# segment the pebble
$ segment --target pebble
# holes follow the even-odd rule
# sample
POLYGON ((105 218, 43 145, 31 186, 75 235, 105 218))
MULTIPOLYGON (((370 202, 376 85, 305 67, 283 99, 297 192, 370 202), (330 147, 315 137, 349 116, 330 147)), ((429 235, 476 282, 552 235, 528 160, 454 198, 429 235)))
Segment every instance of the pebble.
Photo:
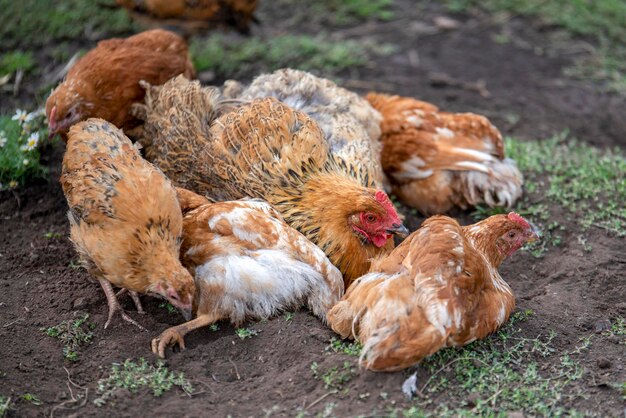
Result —
POLYGON ((76 309, 82 309, 86 307, 88 302, 86 298, 84 297, 80 297, 76 299, 75 299, 73 303, 73 308, 76 309))
POLYGON ((601 369, 607 369, 611 367, 611 363, 608 359, 604 358, 601 358, 596 361, 597 366, 601 369))

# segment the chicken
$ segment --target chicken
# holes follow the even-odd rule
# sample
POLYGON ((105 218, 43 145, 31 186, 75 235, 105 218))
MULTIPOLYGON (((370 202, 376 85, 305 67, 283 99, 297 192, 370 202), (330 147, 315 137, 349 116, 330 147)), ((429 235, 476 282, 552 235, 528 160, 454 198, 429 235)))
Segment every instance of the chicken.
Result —
MULTIPOLYGON (((175 190, 167 178, 141 157, 129 139, 119 130, 104 120, 92 118, 73 126, 69 131, 67 149, 63 159, 61 182, 69 207, 68 216, 71 229, 71 238, 84 266, 100 282, 108 301, 109 313, 105 328, 109 326, 115 313, 120 312, 124 320, 140 326, 122 310, 111 286, 121 287, 132 292, 152 293, 163 297, 180 310, 185 318, 190 319, 195 288, 192 276, 181 264, 179 258, 180 239, 182 234, 182 216, 175 190)), ((138 298, 134 298, 139 310, 138 298)))
POLYGON ((453 219, 439 215, 427 219, 421 228, 412 234, 390 254, 373 262, 369 273, 355 281, 338 304, 328 313, 328 321, 334 331, 344 338, 356 338, 363 343, 360 361, 366 368, 376 371, 391 371, 406 368, 446 346, 460 346, 485 337, 506 322, 515 305, 515 299, 509 286, 500 276, 498 269, 503 260, 527 242, 539 238, 532 224, 514 212, 507 215, 495 215, 473 225, 462 227, 453 219))
POLYGON ((244 200, 215 203, 184 189, 178 189, 181 206, 184 213, 181 258, 184 265, 194 274, 197 289, 194 304, 196 319, 168 329, 152 341, 152 351, 164 358, 166 347, 172 343, 184 348, 184 336, 192 330, 206 326, 220 320, 228 320, 237 325, 249 319, 258 320, 268 318, 283 310, 295 308, 306 303, 314 315, 325 321, 326 313, 342 297, 344 288, 341 274, 330 262, 322 251, 284 221, 281 215, 266 202, 259 200, 244 200))
POLYGON ((382 117, 365 99, 354 93, 338 86, 332 81, 317 77, 307 72, 290 69, 281 69, 269 74, 257 76, 250 85, 246 87, 233 80, 226 81, 224 88, 224 97, 243 100, 249 100, 266 97, 274 97, 296 110, 302 111, 315 120, 324 133, 331 152, 353 165, 365 167, 377 186, 382 187, 384 175, 380 161, 381 146, 379 139, 381 135, 380 125, 382 117))
POLYGON ((117 5, 126 8, 134 17, 142 18, 144 14, 159 19, 168 19, 167 24, 178 24, 182 26, 207 27, 211 23, 224 23, 235 26, 238 30, 245 33, 249 32, 250 25, 255 19, 253 14, 257 5, 257 0, 116 0, 117 5))
POLYGON ((48 118, 50 137, 60 133, 64 138, 70 126, 80 121, 93 117, 102 118, 125 130, 131 129, 136 126, 138 121, 129 113, 131 105, 143 99, 145 91, 139 84, 140 79, 155 84, 161 84, 180 73, 191 79, 195 74, 193 65, 188 54, 186 41, 174 33, 163 30, 151 30, 123 39, 113 39, 102 41, 72 66, 63 82, 53 90, 46 103, 46 114, 48 118))
POLYGON ((234 200, 244 197, 262 198, 270 203, 289 224, 322 249, 331 261, 343 273, 346 284, 368 271, 371 258, 390 252, 393 247, 392 234, 407 233, 392 203, 384 192, 376 189, 367 169, 357 164, 332 155, 319 127, 310 117, 272 98, 258 99, 217 117, 222 110, 217 89, 203 88, 197 83, 178 77, 160 87, 151 87, 147 93, 146 105, 137 109, 144 121, 144 137, 140 140, 146 149, 146 155, 178 185, 212 197, 217 200, 234 200))
POLYGON ((443 112, 433 105, 411 98, 372 93, 365 97, 383 115, 381 140, 383 145, 381 158, 383 168, 391 184, 393 193, 406 204, 427 215, 447 212, 454 207, 464 208, 479 205, 511 207, 522 194, 523 177, 513 160, 505 158, 504 146, 501 134, 484 116, 468 113, 456 114, 443 112))

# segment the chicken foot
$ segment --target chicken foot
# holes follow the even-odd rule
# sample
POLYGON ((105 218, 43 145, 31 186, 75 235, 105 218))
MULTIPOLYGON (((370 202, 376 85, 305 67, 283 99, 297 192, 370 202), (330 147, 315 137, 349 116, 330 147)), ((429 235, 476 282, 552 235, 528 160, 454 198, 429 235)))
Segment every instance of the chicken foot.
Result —
POLYGON ((130 323, 145 331, 148 331, 142 326, 125 313, 118 301, 110 282, 103 278, 99 278, 98 280, 102 287, 107 299, 109 308, 109 312, 107 321, 104 326, 105 330, 110 324, 115 312, 119 311, 122 317, 125 321, 130 323))
POLYGON ((165 349, 170 345, 174 345, 178 344, 181 350, 185 350, 184 336, 191 331, 211 324, 220 319, 219 317, 211 314, 205 314, 199 316, 196 318, 183 324, 169 328, 163 332, 157 337, 152 340, 151 345, 152 351, 160 357, 165 359, 165 349))
POLYGON ((130 296, 134 303, 137 310, 137 313, 141 314, 145 314, 145 312, 143 308, 137 292, 131 291, 127 289, 124 288, 117 292, 116 297, 118 297, 128 292, 130 296))

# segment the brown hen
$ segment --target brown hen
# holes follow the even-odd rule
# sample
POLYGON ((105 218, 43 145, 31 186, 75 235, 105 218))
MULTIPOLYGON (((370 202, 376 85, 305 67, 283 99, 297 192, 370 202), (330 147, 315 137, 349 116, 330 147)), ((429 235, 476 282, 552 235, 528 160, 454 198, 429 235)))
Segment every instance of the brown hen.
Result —
POLYGON ((197 290, 194 305, 196 319, 169 329, 153 340, 152 350, 163 358, 168 344, 177 343, 184 349, 184 335, 192 330, 206 326, 220 320, 228 320, 237 325, 247 320, 259 320, 268 318, 284 310, 299 308, 304 302, 314 314, 325 322, 326 313, 343 295, 343 279, 337 268, 333 266, 323 252, 301 234, 286 224, 281 215, 266 202, 256 199, 214 203, 188 190, 178 189, 179 200, 184 214, 184 229, 181 256, 183 263, 194 275, 197 290))
POLYGON ((203 88, 197 83, 179 77, 158 88, 151 88, 146 97, 146 104, 139 112, 145 120, 143 141, 147 157, 159 167, 177 184, 219 200, 233 200, 245 197, 263 198, 278 210, 289 224, 321 248, 342 273, 347 284, 367 271, 372 258, 389 252, 393 247, 392 234, 406 232, 392 203, 384 192, 376 189, 368 170, 360 165, 332 154, 322 132, 316 123, 304 113, 294 110, 273 98, 257 99, 215 119, 221 108, 218 102, 219 94, 215 89, 203 88))
POLYGON ((416 208, 424 214, 444 213, 455 207, 466 208, 479 205, 511 207, 522 194, 523 177, 512 159, 505 158, 504 146, 501 134, 485 117, 470 113, 454 114, 441 111, 433 105, 412 98, 371 93, 365 98, 384 116, 381 123, 382 135, 382 165, 392 187, 392 192, 408 205, 416 208))
POLYGON ((222 23, 233 25, 242 32, 247 33, 251 24, 255 19, 253 14, 257 6, 257 0, 115 0, 118 5, 130 11, 133 16, 143 20, 144 14, 159 19, 168 19, 166 23, 195 28, 210 27, 211 24, 222 23))
POLYGON ((164 175, 141 157, 136 149, 127 137, 111 124, 100 119, 90 119, 71 127, 68 136, 67 149, 64 155, 61 182, 69 207, 68 216, 71 228, 71 238, 80 257, 87 269, 101 284, 109 303, 109 313, 105 328, 109 325, 114 314, 119 310, 126 321, 139 325, 122 311, 111 286, 121 287, 132 292, 151 293, 162 296, 181 311, 186 318, 190 319, 195 286, 191 275, 181 264, 179 258, 180 240, 182 233, 182 216, 174 188, 164 175))
POLYGON ((525 243, 539 238, 534 227, 516 213, 508 215, 496 215, 473 225, 462 227, 453 219, 445 216, 435 216, 426 220, 421 228, 412 234, 388 256, 373 262, 370 272, 353 283, 342 300, 328 313, 328 320, 333 330, 343 337, 357 338, 363 345, 361 362, 366 368, 376 371, 392 371, 409 367, 444 347, 463 345, 486 336, 504 324, 516 304, 510 288, 497 271, 501 263, 525 243))
POLYGON ((138 123, 137 119, 129 113, 132 104, 143 99, 145 91, 139 84, 140 79, 156 85, 161 84, 177 75, 182 74, 189 78, 193 78, 195 73, 189 55, 186 41, 174 33, 160 29, 147 31, 124 39, 113 39, 102 41, 72 66, 63 82, 53 90, 46 103, 46 114, 48 118, 50 136, 60 134, 64 137, 71 125, 91 117, 102 118, 125 130, 135 127, 138 123))

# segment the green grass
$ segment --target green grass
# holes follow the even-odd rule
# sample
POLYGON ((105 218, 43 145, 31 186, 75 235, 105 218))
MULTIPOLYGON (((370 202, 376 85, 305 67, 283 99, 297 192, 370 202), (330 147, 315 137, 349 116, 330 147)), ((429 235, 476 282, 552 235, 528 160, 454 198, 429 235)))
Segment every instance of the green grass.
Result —
POLYGON ((115 363, 112 365, 108 376, 98 381, 97 388, 98 397, 93 402, 98 406, 102 406, 114 395, 123 392, 135 393, 142 388, 146 388, 152 391, 152 394, 157 397, 177 386, 187 393, 191 393, 193 388, 182 372, 177 374, 169 370, 161 360, 157 361, 156 366, 147 362, 141 357, 138 362, 128 359, 121 364, 115 363))
POLYGON ((358 357, 361 352, 362 346, 359 342, 353 341, 347 341, 334 337, 332 337, 329 344, 325 349, 325 351, 330 352, 347 354, 348 355, 358 357))
POLYGON ((25 74, 33 69, 36 65, 32 52, 13 51, 3 54, 0 58, 0 76, 13 73, 18 70, 22 70, 25 74))
POLYGON ((3 395, 0 395, 0 418, 4 418, 7 414, 11 408, 11 398, 3 395))
POLYGON ((626 3, 622 0, 604 0, 600 1, 576 0, 447 0, 448 7, 453 11, 466 11, 471 8, 479 8, 492 12, 503 12, 537 18, 548 24, 560 26, 573 35, 580 35, 589 37, 595 40, 597 47, 596 52, 573 68, 570 72, 582 76, 590 76, 609 81, 612 86, 622 91, 626 91, 626 3))
POLYGON ((4 49, 33 48, 55 43, 57 41, 90 37, 102 38, 131 32, 133 27, 131 20, 124 9, 101 7, 103 3, 113 4, 113 1, 56 0, 24 0, 20 1, 6 0, 0 0, 0 7, 2 11, 0 18, 0 43, 4 49))
MULTIPOLYGON (((83 346, 90 344, 93 336, 92 332, 84 329, 83 326, 89 317, 89 314, 85 314, 81 317, 73 320, 65 320, 58 324, 58 325, 42 329, 48 336, 59 339, 63 345, 63 354, 66 359, 70 361, 75 362, 79 360, 78 350, 83 346)), ((87 327, 93 329, 93 324, 91 324, 87 327)))
POLYGON ((340 369, 337 365, 324 370, 320 368, 318 362, 313 362, 310 367, 314 378, 323 382, 326 389, 337 391, 344 389, 345 385, 357 374, 357 370, 349 361, 345 361, 340 369))
POLYGON ((390 9, 393 0, 316 0, 307 3, 311 9, 309 15, 322 16, 330 20, 330 23, 339 25, 354 24, 366 20, 374 19, 383 20, 390 20, 395 16, 390 9))
POLYGON ((13 120, 17 115, 15 115, 0 115, 0 190, 14 188, 20 185, 24 185, 28 180, 45 177, 47 170, 39 163, 40 155, 38 148, 39 144, 47 138, 47 129, 43 123, 45 115, 33 113, 27 115, 28 121, 13 120))
POLYGON ((176 314, 178 310, 170 303, 166 301, 165 302, 161 302, 158 306, 160 308, 166 309, 169 315, 170 314, 176 314))
POLYGON ((248 338, 251 338, 259 333, 255 329, 243 328, 237 328, 236 331, 236 335, 242 340, 244 340, 248 338))
MULTIPOLYGON (((626 158, 619 149, 609 150, 601 150, 567 137, 565 133, 542 141, 515 141, 510 138, 506 140, 507 155, 516 161, 526 178, 525 187, 532 197, 540 197, 539 207, 523 207, 527 202, 520 203, 520 209, 534 212, 544 221, 548 221, 551 213, 545 210, 544 204, 554 203, 581 227, 583 231, 593 226, 606 230, 620 237, 626 236, 626 191, 626 158)), ((548 230, 556 230, 548 225, 548 230)))
POLYGON ((36 406, 40 406, 44 403, 39 399, 37 395, 30 393, 26 393, 22 395, 21 394, 20 398, 27 402, 28 402, 36 406))
POLYGON ((329 74, 348 68, 365 64, 372 54, 386 54, 390 48, 383 46, 367 45, 354 41, 331 41, 322 36, 314 37, 303 35, 281 35, 270 39, 252 38, 237 38, 229 37, 219 34, 215 34, 203 40, 194 40, 191 45, 191 52, 197 71, 212 70, 218 75, 231 78, 239 78, 243 76, 249 76, 285 67, 295 68, 308 71, 316 70, 329 74))
POLYGON ((414 406, 404 411, 395 411, 394 416, 415 417, 438 416, 468 416, 487 417, 506 416, 508 411, 524 411, 525 416, 559 416, 567 414, 580 414, 562 406, 562 401, 584 397, 572 383, 583 377, 584 369, 577 360, 577 356, 591 346, 590 338, 583 339, 570 350, 558 350, 555 345, 556 334, 551 332, 531 338, 523 337, 518 324, 532 315, 532 310, 514 313, 508 324, 491 337, 470 344, 460 349, 445 349, 428 358, 418 367, 427 371, 430 377, 418 382, 417 387, 425 398, 417 398, 414 406))

